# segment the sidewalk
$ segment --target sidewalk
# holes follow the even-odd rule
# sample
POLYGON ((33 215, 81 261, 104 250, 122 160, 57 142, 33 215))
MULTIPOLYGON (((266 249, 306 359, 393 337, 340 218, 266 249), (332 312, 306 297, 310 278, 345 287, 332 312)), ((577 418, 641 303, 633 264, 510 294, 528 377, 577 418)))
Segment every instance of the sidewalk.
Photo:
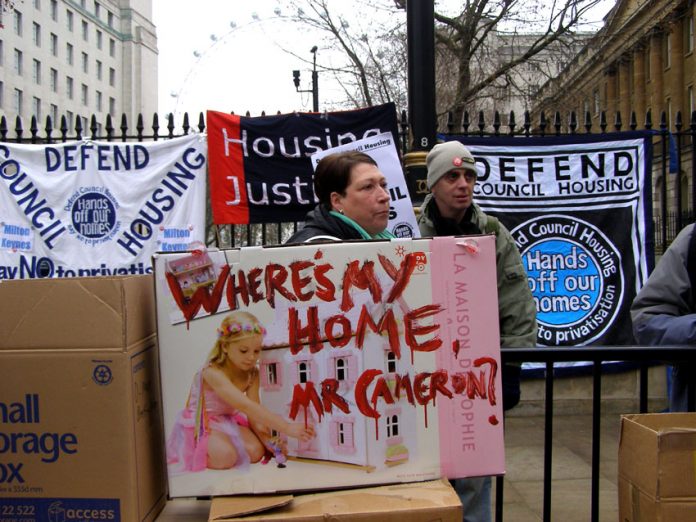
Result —
MULTIPOLYGON (((554 429, 553 440, 551 519, 566 522, 585 522, 590 519, 591 508, 592 420, 591 415, 561 415, 553 418, 554 429)), ((504 521, 535 522, 542 520, 543 506, 544 417, 509 416, 506 420, 506 460, 507 470, 504 493, 504 521)), ((618 447, 620 428, 620 414, 612 413, 601 416, 599 503, 600 521, 618 521, 617 474, 618 447)))
MULTIPOLYGON (((552 485, 552 520, 567 522, 585 522, 590 519, 591 483, 591 446, 592 420, 590 415, 559 415, 554 418, 552 485)), ((539 416, 511 416, 506 419, 506 464, 507 470, 504 495, 504 520, 510 522, 537 522, 542 520, 543 502, 543 466, 544 418, 539 416)), ((617 463, 620 414, 604 414, 601 419, 600 478, 600 521, 615 522, 618 518, 617 487, 617 463)), ((178 499, 170 502, 156 522, 206 522, 210 502, 178 499)))

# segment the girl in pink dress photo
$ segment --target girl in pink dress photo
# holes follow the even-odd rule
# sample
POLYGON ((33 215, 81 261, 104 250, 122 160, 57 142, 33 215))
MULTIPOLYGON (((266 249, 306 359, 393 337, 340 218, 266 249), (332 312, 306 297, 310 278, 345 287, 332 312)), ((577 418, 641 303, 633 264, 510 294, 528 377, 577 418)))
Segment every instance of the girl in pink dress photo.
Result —
POLYGON ((265 329, 254 315, 241 311, 236 311, 226 316, 217 330, 218 338, 203 368, 196 373, 185 408, 179 414, 167 443, 167 456, 169 465, 182 472, 215 469, 243 468, 260 461, 269 452, 279 458, 280 437, 272 437, 271 430, 279 434, 299 439, 306 442, 315 436, 312 427, 290 422, 260 404, 259 393, 259 371, 257 365, 262 349, 265 329))

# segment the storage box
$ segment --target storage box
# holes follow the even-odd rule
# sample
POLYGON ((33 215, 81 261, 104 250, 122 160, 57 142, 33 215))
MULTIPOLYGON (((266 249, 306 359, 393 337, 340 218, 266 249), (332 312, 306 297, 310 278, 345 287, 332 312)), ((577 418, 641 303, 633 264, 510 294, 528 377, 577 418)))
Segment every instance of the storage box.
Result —
POLYGON ((504 473, 503 423, 494 236, 314 244, 277 247, 255 247, 223 251, 159 254, 154 258, 169 486, 171 497, 309 491, 504 473), (257 353, 257 360, 232 361, 243 353, 257 353), (265 459, 247 448, 269 448, 265 459), (298 430, 311 428, 314 437, 298 436, 298 430), (261 422, 242 415, 251 410, 261 422), (268 429, 255 429, 255 421, 268 429))
POLYGON ((658 414, 626 415, 622 417, 618 467, 619 479, 619 518, 621 522, 661 521, 668 522, 688 522, 696 520, 696 413, 670 413, 658 414))
POLYGON ((161 406, 155 326, 153 281, 151 276, 22 280, 0 282, 0 423, 0 511, 3 522, 45 521, 56 522, 107 520, 152 521, 166 501, 166 484, 162 443, 161 406))
POLYGON ((213 499, 210 512, 209 522, 233 520, 258 521, 324 522, 328 519, 337 522, 351 522, 356 520, 382 522, 462 522, 462 505, 455 491, 447 480, 434 481, 344 490, 294 496, 267 496, 217 497, 213 499))

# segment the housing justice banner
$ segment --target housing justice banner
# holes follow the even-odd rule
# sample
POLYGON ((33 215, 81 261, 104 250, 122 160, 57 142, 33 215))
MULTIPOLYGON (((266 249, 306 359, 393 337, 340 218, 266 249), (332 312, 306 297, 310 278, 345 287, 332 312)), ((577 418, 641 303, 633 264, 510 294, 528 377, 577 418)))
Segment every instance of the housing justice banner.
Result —
POLYGON ((301 221, 316 204, 313 188, 313 170, 310 160, 312 154, 341 145, 387 132, 397 138, 398 132, 395 105, 391 103, 364 109, 324 113, 297 113, 273 116, 246 117, 211 111, 207 111, 207 124, 209 155, 209 171, 213 217, 215 224, 236 224, 301 221))
POLYGON ((186 251, 192 243, 203 241, 205 235, 206 141, 202 136, 192 135, 167 141, 135 143, 84 141, 42 145, 0 144, 0 279, 24 279, 42 277, 62 277, 140 274, 151 272, 151 256, 157 251, 186 251))
POLYGON ((625 345, 633 342, 629 309, 634 296, 646 280, 654 262, 651 185, 651 134, 643 132, 626 132, 596 136, 574 136, 535 138, 485 138, 453 137, 470 148, 476 160, 480 175, 474 193, 474 198, 484 211, 499 218, 510 230, 520 250, 536 305, 539 329, 538 344, 544 346, 625 345))

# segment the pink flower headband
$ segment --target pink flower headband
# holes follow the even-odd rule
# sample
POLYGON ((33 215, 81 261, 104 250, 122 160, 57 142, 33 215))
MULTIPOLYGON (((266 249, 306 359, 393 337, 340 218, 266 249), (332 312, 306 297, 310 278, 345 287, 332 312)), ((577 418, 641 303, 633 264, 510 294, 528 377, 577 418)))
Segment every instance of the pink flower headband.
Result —
POLYGON ((262 325, 255 323, 242 323, 235 321, 217 329, 218 334, 218 338, 229 336, 237 335, 241 333, 248 334, 257 334, 266 335, 266 330, 262 325))

